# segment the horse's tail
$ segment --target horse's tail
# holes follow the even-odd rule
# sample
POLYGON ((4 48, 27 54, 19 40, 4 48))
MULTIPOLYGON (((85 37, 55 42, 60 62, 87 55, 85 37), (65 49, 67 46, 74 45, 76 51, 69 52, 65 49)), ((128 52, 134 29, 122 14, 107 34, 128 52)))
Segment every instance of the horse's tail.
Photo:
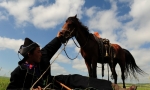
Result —
POLYGON ((143 75, 148 74, 146 73, 138 67, 133 56, 132 55, 128 50, 124 49, 125 53, 125 56, 126 60, 125 58, 126 63, 125 67, 126 71, 125 72, 127 78, 129 74, 129 76, 133 75, 134 78, 138 80, 137 75, 136 77, 137 74, 135 73, 140 73, 138 74, 143 75))

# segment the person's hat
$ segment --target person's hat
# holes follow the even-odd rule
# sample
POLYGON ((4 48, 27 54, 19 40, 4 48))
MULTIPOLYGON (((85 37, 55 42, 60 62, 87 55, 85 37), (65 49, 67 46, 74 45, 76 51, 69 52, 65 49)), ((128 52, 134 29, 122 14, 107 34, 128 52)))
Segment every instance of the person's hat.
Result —
POLYGON ((33 48, 38 47, 39 47, 39 45, 28 38, 25 38, 24 43, 24 44, 20 46, 20 48, 18 52, 19 53, 23 56, 25 57, 29 51, 31 51, 33 48))

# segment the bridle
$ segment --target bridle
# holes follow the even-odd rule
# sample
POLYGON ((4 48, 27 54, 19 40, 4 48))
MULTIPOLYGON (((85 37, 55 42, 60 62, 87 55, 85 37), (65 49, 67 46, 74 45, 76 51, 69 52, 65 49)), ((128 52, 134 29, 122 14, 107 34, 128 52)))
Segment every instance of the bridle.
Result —
POLYGON ((64 33, 65 36, 66 32, 68 32, 70 33, 66 36, 65 37, 66 39, 71 38, 72 38, 72 35, 70 35, 74 32, 75 28, 72 29, 74 30, 69 31, 71 30, 67 30, 63 29, 62 31, 66 31, 64 33))
MULTIPOLYGON (((70 30, 65 30, 64 36, 66 32, 70 32, 69 33, 65 38, 67 39, 68 38, 72 38, 73 41, 78 48, 80 48, 80 49, 76 57, 74 58, 70 58, 67 53, 65 49, 65 48, 67 44, 69 39, 65 42, 67 43, 64 43, 64 51, 66 55, 69 59, 73 60, 77 58, 81 50, 81 48, 84 48, 86 46, 89 39, 90 34, 89 36, 88 34, 88 37, 84 45, 82 46, 78 46, 74 39, 73 40, 72 33, 74 32, 75 28, 72 29, 74 30, 68 31, 70 30)), ((78 32, 76 32, 75 37, 78 37, 78 32)))

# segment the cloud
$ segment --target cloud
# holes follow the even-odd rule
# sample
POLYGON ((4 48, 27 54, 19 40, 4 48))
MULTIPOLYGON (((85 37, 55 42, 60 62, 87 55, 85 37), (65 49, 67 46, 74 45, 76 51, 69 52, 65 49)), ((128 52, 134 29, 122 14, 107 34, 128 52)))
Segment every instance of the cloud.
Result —
POLYGON ((62 67, 57 63, 53 63, 51 67, 51 74, 54 75, 67 74, 69 73, 65 70, 66 69, 62 67), (60 73, 60 71, 61 71, 61 72, 60 73))
POLYGON ((81 52, 80 53, 81 48, 75 47, 75 52, 80 54, 81 52))
POLYGON ((98 13, 96 12, 100 10, 100 8, 98 7, 93 6, 89 8, 86 8, 86 14, 88 17, 92 17, 94 15, 98 13))
POLYGON ((107 11, 99 11, 95 14, 97 15, 94 15, 94 19, 92 15, 90 18, 88 27, 89 25, 90 29, 96 29, 97 30, 98 29, 104 32, 106 32, 106 29, 108 31, 109 30, 111 34, 112 32, 111 31, 115 29, 119 28, 120 24, 116 19, 115 16, 116 18, 116 13, 115 12, 110 10, 105 10, 107 11))
POLYGON ((121 24, 122 23, 118 20, 117 19, 117 7, 115 2, 113 1, 111 1, 111 9, 106 10, 102 10, 98 7, 92 6, 94 7, 91 7, 85 11, 87 16, 89 17, 88 24, 86 25, 90 27, 88 28, 94 31, 96 31, 94 30, 102 32, 101 35, 101 37, 105 38, 109 38, 112 42, 115 42, 117 38, 117 35, 115 33, 119 28, 120 30, 121 24))
POLYGON ((5 8, 7 10, 8 14, 8 15, 13 16, 16 21, 16 25, 24 24, 26 22, 30 21, 31 17, 30 16, 29 10, 30 12, 30 7, 34 5, 34 1, 36 0, 8 0, 10 1, 2 0, 4 1, 0 2, 0 7, 5 8))
POLYGON ((55 3, 48 6, 45 6, 41 5, 37 7, 32 8, 31 13, 33 17, 32 21, 34 25, 40 28, 50 28, 54 27, 59 24, 63 22, 61 21, 65 20, 63 19, 71 15, 74 15, 78 13, 79 15, 83 12, 81 12, 82 5, 83 7, 84 1, 82 0, 62 0, 64 1, 60 0, 56 0, 56 2, 55 3))
POLYGON ((150 17, 149 19, 150 13, 150 7, 149 0, 139 1, 141 0, 137 0, 130 6, 131 10, 129 13, 129 15, 133 18, 132 21, 126 23, 124 27, 123 25, 124 32, 125 30, 127 40, 124 44, 126 43, 126 46, 129 42, 131 45, 127 47, 132 48, 138 48, 146 43, 150 42, 150 38, 149 40, 150 35, 149 30, 150 32, 149 27, 150 29, 150 17), (140 8, 139 6, 140 3, 140 8))
POLYGON ((139 67, 145 67, 145 65, 150 63, 150 58, 149 54, 150 48, 146 48, 144 49, 136 49, 130 50, 131 53, 135 59, 136 62, 139 67), (141 52, 142 52, 142 53, 141 54, 141 52))
POLYGON ((118 11, 116 5, 117 4, 112 1, 111 0, 111 5, 112 5, 111 9, 105 10, 100 10, 99 7, 92 7, 86 10, 86 13, 89 18, 88 23, 89 28, 93 30, 93 31, 98 30, 101 32, 102 32, 101 35, 103 38, 108 38, 113 43, 117 43, 121 45, 124 45, 122 46, 130 49, 137 48, 138 48, 145 44, 150 42, 149 36, 150 36, 149 30, 150 26, 150 17, 149 19, 150 14, 149 9, 150 11, 150 5, 148 0, 146 1, 135 0, 130 6, 130 11, 124 15, 120 16, 117 16, 118 11), (128 20, 127 22, 123 22, 124 20, 128 20), (140 7, 139 6, 140 3, 142 3, 140 7))
MULTIPOLYGON (((67 43, 66 47, 74 47, 74 43, 72 39, 69 39, 68 43, 67 43)), ((75 39, 74 39, 75 41, 77 40, 75 39)))
POLYGON ((70 64, 71 62, 70 61, 66 56, 62 55, 63 49, 59 49, 52 58, 51 61, 51 63, 56 62, 65 63, 70 64))
POLYGON ((150 19, 148 19, 148 18, 150 14, 150 12, 148 12, 150 9, 150 1, 148 0, 142 0, 144 1, 138 0, 134 0, 134 3, 129 7, 131 8, 130 15, 134 17, 132 18, 136 18, 134 19, 140 21, 139 23, 143 23, 143 20, 145 23, 145 19, 147 21, 149 21, 150 19))
POLYGON ((6 16, 4 12, 3 14, 0 10, 0 20, 8 20, 8 16, 7 15, 6 16))
POLYGON ((72 65, 73 68, 83 72, 87 72, 87 68, 85 64, 84 59, 77 59, 73 60, 73 67, 72 65))
POLYGON ((11 49, 15 51, 18 51, 21 44, 22 45, 23 44, 23 40, 19 39, 17 40, 4 37, 0 37, 0 50, 9 49, 11 49))
MULTIPOLYGON (((84 0, 62 0, 56 0, 55 3, 47 5, 35 5, 36 2, 39 2, 34 0, 15 0, 7 1, 3 0, 5 1, 0 2, 0 7, 5 8, 8 12, 8 14, 14 17, 16 21, 17 26, 22 25, 26 25, 27 22, 32 23, 35 27, 44 29, 53 28, 59 24, 63 22, 64 18, 66 18, 71 15, 79 14, 80 17, 82 13, 81 9, 84 4, 84 0)), ((42 2, 44 2, 43 0, 42 2)))

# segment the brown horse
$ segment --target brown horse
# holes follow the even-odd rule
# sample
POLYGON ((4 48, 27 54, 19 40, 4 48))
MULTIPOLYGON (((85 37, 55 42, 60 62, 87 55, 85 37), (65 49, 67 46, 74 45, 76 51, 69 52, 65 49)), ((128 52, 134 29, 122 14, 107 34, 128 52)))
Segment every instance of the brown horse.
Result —
POLYGON ((104 69, 104 63, 108 63, 110 67, 112 74, 112 75, 114 79, 114 83, 117 84, 117 74, 115 70, 116 64, 118 63, 121 69, 121 75, 123 82, 123 88, 125 88, 125 79, 126 79, 128 75, 133 75, 136 79, 136 72, 140 73, 138 74, 143 74, 144 72, 137 66, 133 57, 129 51, 125 49, 121 48, 122 47, 117 44, 106 44, 106 45, 103 43, 108 43, 108 40, 104 39, 97 39, 93 34, 89 33, 89 31, 87 27, 83 25, 82 24, 76 16, 78 16, 76 15, 72 17, 70 17, 68 18, 62 28, 61 33, 63 33, 65 39, 69 40, 70 38, 75 37, 81 48, 81 54, 84 59, 85 59, 85 63, 87 67, 90 78, 91 77, 97 78, 97 63, 101 63, 102 65, 102 72, 104 69), (102 41, 101 45, 100 43, 99 45, 98 41, 102 41), (111 49, 107 50, 108 49, 108 45, 111 49))

